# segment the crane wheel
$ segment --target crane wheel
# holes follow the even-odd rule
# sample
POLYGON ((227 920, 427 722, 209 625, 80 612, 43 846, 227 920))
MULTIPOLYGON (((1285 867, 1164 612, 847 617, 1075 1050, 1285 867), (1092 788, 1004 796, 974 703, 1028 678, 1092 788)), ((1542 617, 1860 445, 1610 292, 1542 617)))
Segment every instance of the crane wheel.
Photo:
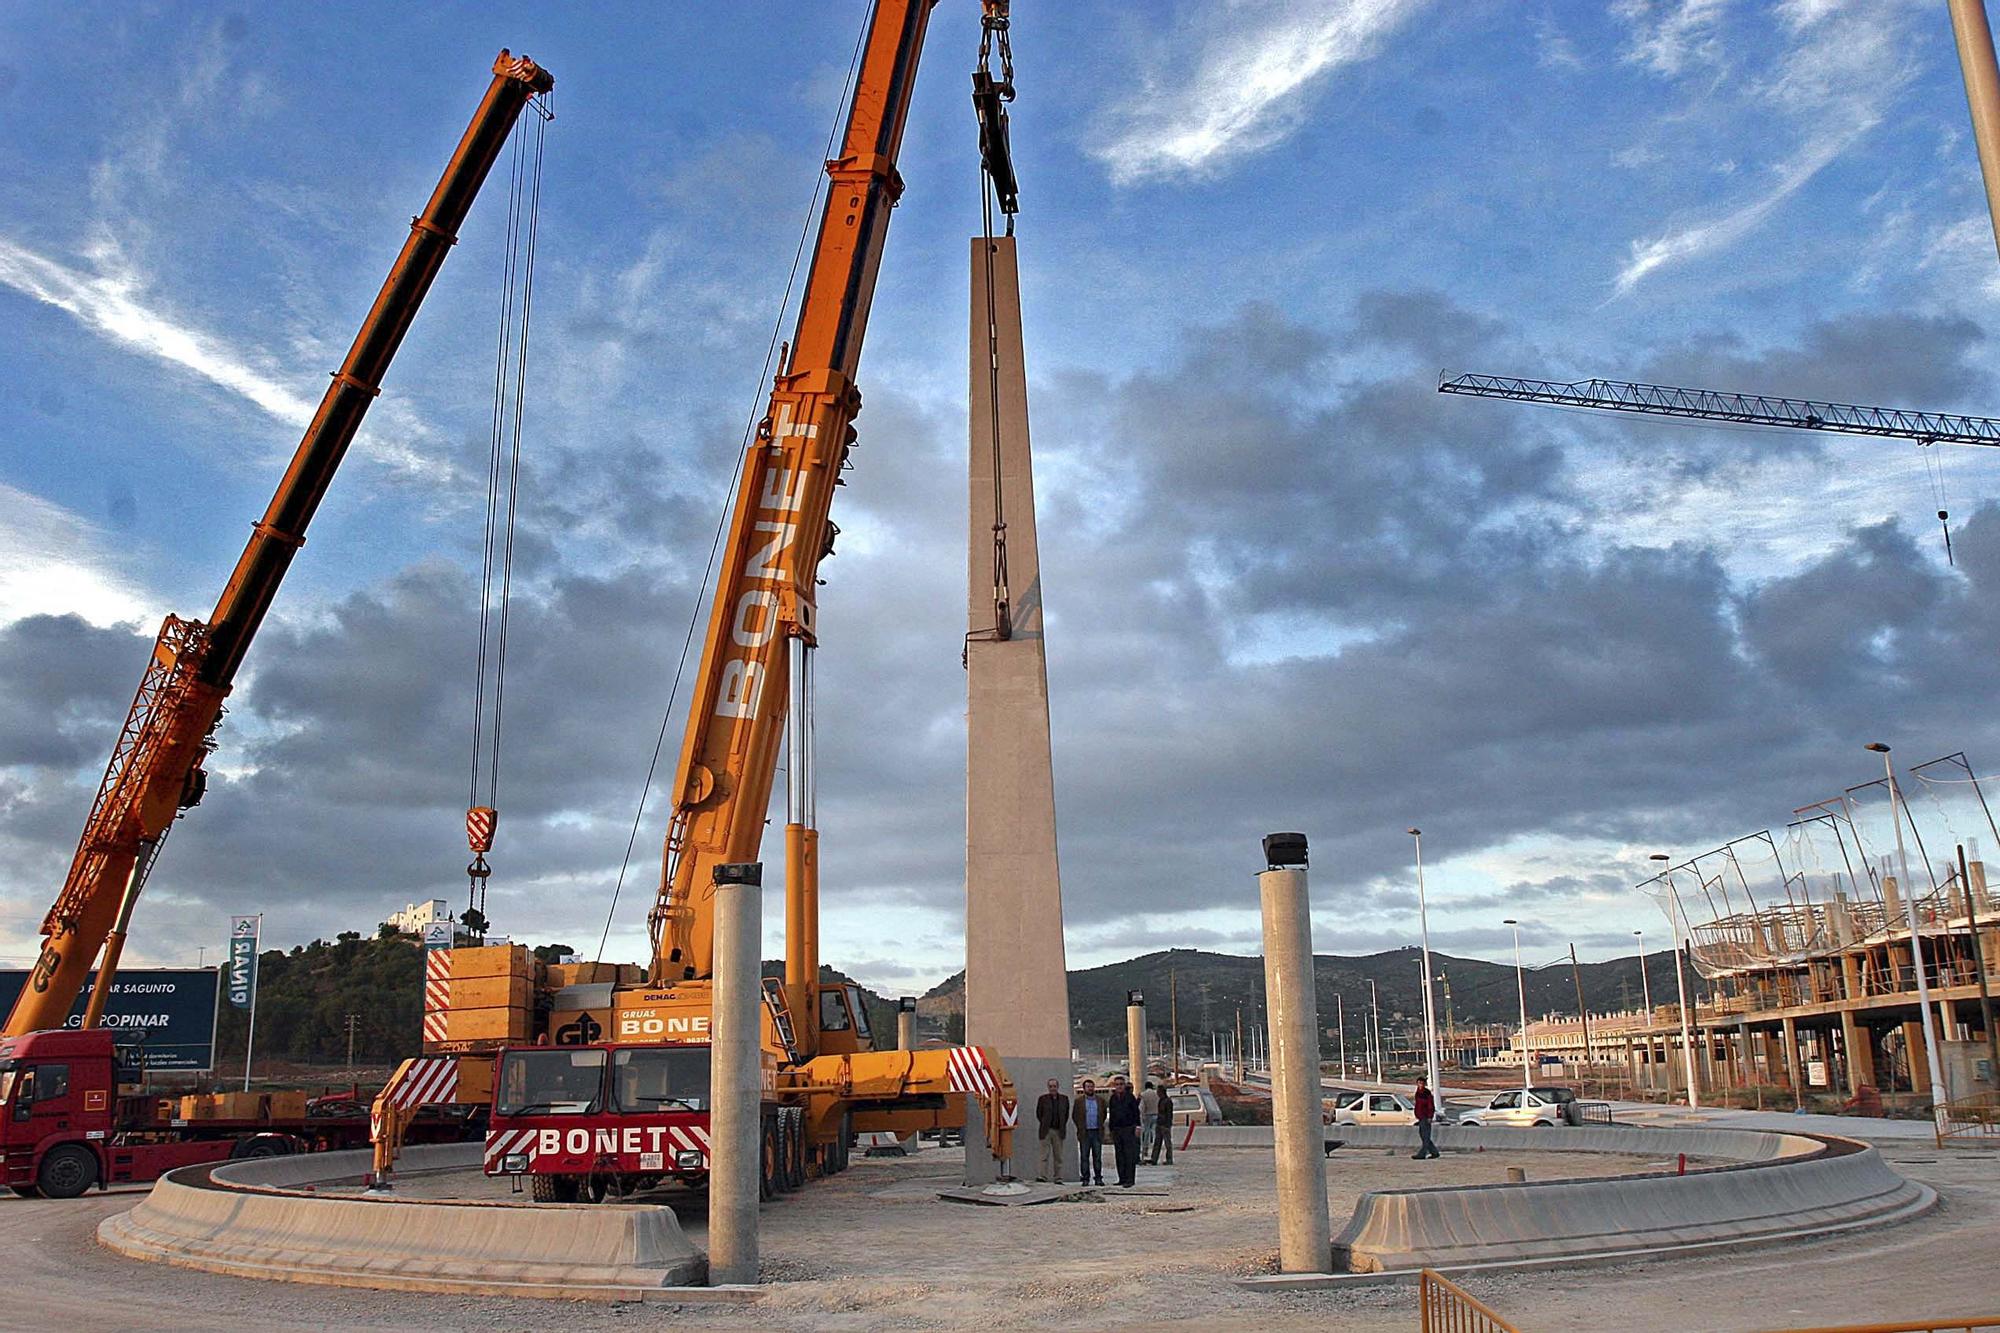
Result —
POLYGON ((776 1196, 778 1178, 781 1166, 778 1121, 776 1114, 764 1117, 761 1122, 759 1176, 759 1188, 760 1200, 769 1201, 776 1196))
POLYGON ((530 1197, 537 1203, 576 1203, 579 1197, 579 1182, 573 1177, 539 1173, 531 1175, 530 1197))
POLYGON ((46 1198, 71 1199, 79 1197, 98 1181, 98 1163, 95 1155, 88 1149, 73 1144, 57 1147, 45 1155, 37 1173, 37 1187, 46 1198))
POLYGON ((785 1189, 795 1190, 804 1186, 807 1173, 807 1151, 804 1109, 795 1107, 786 1109, 784 1113, 790 1126, 790 1132, 785 1159, 785 1189))

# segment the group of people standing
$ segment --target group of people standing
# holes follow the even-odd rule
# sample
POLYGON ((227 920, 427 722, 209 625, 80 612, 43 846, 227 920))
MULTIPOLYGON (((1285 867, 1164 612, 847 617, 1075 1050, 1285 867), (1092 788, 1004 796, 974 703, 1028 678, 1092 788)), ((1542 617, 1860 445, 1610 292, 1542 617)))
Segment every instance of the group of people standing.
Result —
POLYGON ((1074 1099, 1063 1094, 1059 1081, 1052 1078, 1036 1104, 1039 1153, 1036 1180, 1063 1184, 1063 1163, 1070 1130, 1075 1130, 1079 1182, 1103 1186, 1102 1147, 1107 1133, 1113 1145, 1117 1185, 1133 1188, 1141 1154, 1142 1129, 1153 1129, 1150 1164, 1158 1164, 1164 1145, 1167 1164, 1172 1165, 1173 1104, 1167 1086, 1147 1083, 1142 1094, 1134 1092, 1124 1075, 1113 1075, 1108 1096, 1099 1092, 1093 1079, 1085 1079, 1074 1099))

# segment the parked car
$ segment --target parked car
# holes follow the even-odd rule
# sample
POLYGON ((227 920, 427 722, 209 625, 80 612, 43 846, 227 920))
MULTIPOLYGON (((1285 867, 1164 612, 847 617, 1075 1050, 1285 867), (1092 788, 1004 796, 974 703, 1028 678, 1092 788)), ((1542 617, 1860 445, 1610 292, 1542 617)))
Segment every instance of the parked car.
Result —
POLYGON ((1410 1098, 1398 1093, 1368 1092, 1359 1095, 1346 1106, 1335 1109, 1333 1123, 1337 1125, 1415 1125, 1414 1105, 1410 1098))
POLYGON ((1496 1092, 1487 1105, 1464 1113, 1459 1123, 1465 1126, 1554 1127, 1560 1125, 1581 1123, 1577 1116, 1581 1108, 1572 1089, 1552 1087, 1534 1087, 1496 1092))
POLYGON ((1181 1085, 1170 1088, 1174 1122, 1178 1125, 1224 1123, 1224 1117, 1219 1103, 1213 1094, 1204 1088, 1192 1085, 1181 1085))

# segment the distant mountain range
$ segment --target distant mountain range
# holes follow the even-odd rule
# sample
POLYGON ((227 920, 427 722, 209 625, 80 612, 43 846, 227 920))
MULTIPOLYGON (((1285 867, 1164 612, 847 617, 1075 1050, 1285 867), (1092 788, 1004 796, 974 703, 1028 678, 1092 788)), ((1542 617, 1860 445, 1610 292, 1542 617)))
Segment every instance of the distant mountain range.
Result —
MULTIPOLYGON (((1175 948, 1067 974, 1070 1012, 1078 1047, 1124 1042, 1126 997, 1133 989, 1145 993, 1149 1029, 1165 1033, 1177 1010, 1180 1034, 1206 1047, 1209 1032, 1233 1032, 1239 1008, 1246 1028, 1258 1021, 1263 1000, 1263 958, 1175 948)), ((1359 1042, 1373 983, 1385 1034, 1422 1020, 1420 950, 1411 947, 1363 956, 1316 955, 1315 978, 1322 1028, 1332 1030, 1343 1011, 1350 1044, 1359 1042)), ((1432 952, 1433 970, 1444 979, 1434 991, 1439 1026, 1518 1025, 1519 1004, 1515 969, 1508 965, 1432 952)), ((1580 964, 1575 979, 1567 962, 1523 973, 1529 1016, 1576 1013, 1576 979, 1591 1013, 1641 1008, 1642 989, 1637 957, 1580 964)), ((919 1017, 948 1028, 963 1015, 964 977, 962 970, 919 997, 919 1017)), ((1655 1005, 1672 1003, 1676 993, 1672 952, 1648 953, 1646 971, 1655 1005)), ((1691 967, 1687 981, 1699 997, 1708 993, 1691 967)))

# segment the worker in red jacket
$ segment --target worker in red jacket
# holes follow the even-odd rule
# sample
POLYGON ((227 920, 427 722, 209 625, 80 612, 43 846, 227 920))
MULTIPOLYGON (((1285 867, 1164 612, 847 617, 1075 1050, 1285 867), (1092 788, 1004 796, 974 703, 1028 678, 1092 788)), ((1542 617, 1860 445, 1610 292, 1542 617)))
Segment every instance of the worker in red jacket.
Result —
POLYGON ((1414 1115, 1421 1142, 1419 1153, 1413 1154, 1413 1159, 1436 1158, 1440 1155, 1433 1140, 1433 1121, 1436 1115, 1436 1101, 1424 1075, 1418 1075, 1414 1097, 1414 1115))

